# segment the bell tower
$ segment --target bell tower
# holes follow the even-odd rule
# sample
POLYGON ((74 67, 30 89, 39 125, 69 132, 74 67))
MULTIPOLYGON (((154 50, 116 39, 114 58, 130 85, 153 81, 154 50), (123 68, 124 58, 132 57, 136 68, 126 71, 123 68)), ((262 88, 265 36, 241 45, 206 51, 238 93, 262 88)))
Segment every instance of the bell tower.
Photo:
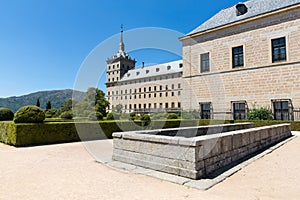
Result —
POLYGON ((125 73, 126 73, 130 70, 135 68, 136 60, 132 59, 125 51, 125 47, 123 39, 123 25, 121 26, 120 39, 119 49, 118 51, 113 57, 106 60, 107 64, 107 75, 106 84, 107 88, 109 87, 116 86, 119 80, 120 81, 121 80, 125 73))

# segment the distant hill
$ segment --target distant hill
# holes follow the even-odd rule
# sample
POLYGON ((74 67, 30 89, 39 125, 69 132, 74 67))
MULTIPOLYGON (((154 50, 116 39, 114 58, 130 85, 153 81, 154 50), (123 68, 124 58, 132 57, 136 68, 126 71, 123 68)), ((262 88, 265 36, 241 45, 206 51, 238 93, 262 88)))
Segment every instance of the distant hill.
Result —
MULTIPOLYGON (((49 100, 50 101, 52 106, 52 108, 56 108, 58 109, 63 105, 66 100, 72 99, 73 91, 74 90, 68 89, 65 90, 41 91, 22 96, 17 97, 1 98, 0 99, 0 107, 5 107, 10 109, 14 112, 16 112, 20 107, 28 105, 36 105, 37 99, 41 100, 40 101, 40 107, 45 110, 46 104, 49 100)), ((76 96, 84 96, 84 92, 82 92, 76 91, 76 96)))

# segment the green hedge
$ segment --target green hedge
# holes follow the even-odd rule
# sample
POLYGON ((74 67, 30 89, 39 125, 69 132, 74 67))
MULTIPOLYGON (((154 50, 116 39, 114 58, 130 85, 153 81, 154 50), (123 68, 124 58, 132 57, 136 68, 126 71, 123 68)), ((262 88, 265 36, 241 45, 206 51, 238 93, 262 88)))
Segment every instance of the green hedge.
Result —
MULTIPOLYGON (((180 126, 182 127, 204 125, 208 125, 230 123, 230 120, 184 120, 176 119, 166 121, 162 120, 152 121, 149 125, 144 127, 142 126, 143 122, 141 121, 111 121, 89 122, 85 121, 79 122, 47 122, 36 124, 29 123, 27 124, 17 124, 11 121, 0 122, 0 142, 15 146, 26 146, 41 145, 57 143, 75 142, 77 141, 94 140, 112 138, 112 132, 130 131, 147 129, 176 128, 180 126), (76 132, 79 131, 80 135, 76 132), (99 127, 100 124, 101 130, 99 127)), ((251 121, 235 121, 235 123, 246 122, 254 122, 255 127, 285 123, 290 123, 293 131, 300 131, 300 121, 251 121)))
POLYGON ((291 124, 291 127, 292 131, 300 131, 300 121, 287 121, 271 120, 235 120, 235 123, 252 122, 253 122, 255 127, 269 126, 272 125, 286 123, 291 124))

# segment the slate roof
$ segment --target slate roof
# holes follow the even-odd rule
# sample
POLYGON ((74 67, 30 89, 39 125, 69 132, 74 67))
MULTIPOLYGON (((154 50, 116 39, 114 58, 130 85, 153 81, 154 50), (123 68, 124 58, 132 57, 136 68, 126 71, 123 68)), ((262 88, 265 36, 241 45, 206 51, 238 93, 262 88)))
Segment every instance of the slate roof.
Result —
POLYGON ((150 77, 165 75, 177 73, 182 72, 182 67, 180 67, 180 64, 182 64, 182 60, 177 60, 179 61, 176 61, 160 64, 149 66, 142 68, 141 68, 130 70, 126 73, 120 81, 126 81, 133 80, 150 77))
POLYGON ((198 27, 187 35, 191 35, 197 33, 202 32, 215 28, 228 24, 239 21, 256 16, 260 15, 280 9, 294 5, 300 3, 300 0, 249 0, 245 2, 242 3, 247 6, 248 10, 248 12, 247 13, 243 15, 237 16, 236 11, 236 5, 233 6, 222 10, 204 23, 198 27))

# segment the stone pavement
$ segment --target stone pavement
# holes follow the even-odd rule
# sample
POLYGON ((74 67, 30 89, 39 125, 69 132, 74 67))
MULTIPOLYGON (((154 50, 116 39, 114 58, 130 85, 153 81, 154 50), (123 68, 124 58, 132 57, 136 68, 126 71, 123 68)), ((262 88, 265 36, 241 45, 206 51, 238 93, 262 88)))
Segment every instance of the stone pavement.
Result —
MULTIPOLYGON (((299 152, 300 146, 300 137, 296 137, 263 157, 249 163, 241 169, 215 186, 205 191, 191 188, 160 179, 147 176, 136 172, 119 169, 95 162, 94 158, 87 152, 91 150, 80 143, 75 143, 43 146, 24 148, 16 148, 0 144, 0 200, 21 199, 56 199, 127 199, 200 199, 299 199, 300 195, 300 156, 299 152)), ((109 150, 109 145, 103 149, 94 143, 90 143, 94 148, 102 151, 101 154, 105 155, 105 149, 109 150)))

